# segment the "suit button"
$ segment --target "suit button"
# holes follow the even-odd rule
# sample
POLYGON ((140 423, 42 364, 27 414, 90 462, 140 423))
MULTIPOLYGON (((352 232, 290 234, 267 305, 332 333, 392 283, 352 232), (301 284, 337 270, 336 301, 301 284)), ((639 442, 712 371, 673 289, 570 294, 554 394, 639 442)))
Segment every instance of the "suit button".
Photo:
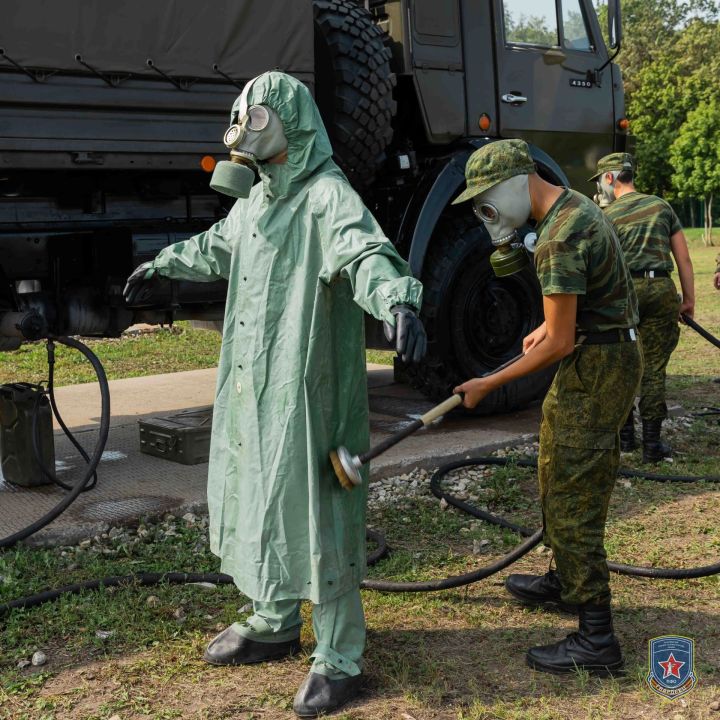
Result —
POLYGON ((242 386, 240 382, 237 382, 236 387, 238 394, 241 394, 242 390, 242 386))

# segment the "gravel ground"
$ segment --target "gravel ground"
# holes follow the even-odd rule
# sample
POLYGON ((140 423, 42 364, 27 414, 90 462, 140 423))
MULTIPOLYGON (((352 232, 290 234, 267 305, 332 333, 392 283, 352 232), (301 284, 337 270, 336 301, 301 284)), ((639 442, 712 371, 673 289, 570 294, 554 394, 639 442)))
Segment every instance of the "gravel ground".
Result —
MULTIPOLYGON (((113 557, 140 543, 162 542, 177 535, 180 527, 198 525, 205 531, 193 549, 194 554, 206 551, 208 517, 187 513, 181 519, 169 513, 158 521, 142 521, 138 527, 110 527, 108 531, 84 540, 77 545, 59 548, 63 558, 75 554, 79 560, 83 553, 98 554, 113 557)), ((390 505, 397 509, 409 509, 413 503, 425 501, 429 504, 444 503, 433 496, 430 489, 430 480, 436 469, 429 470, 421 469, 371 482, 368 495, 368 511, 381 511, 390 505)), ((443 482, 443 488, 458 499, 465 500, 484 510, 489 509, 483 503, 484 495, 488 492, 487 481, 498 469, 494 467, 470 467, 458 469, 447 475, 443 482)), ((524 435, 522 443, 494 451, 490 456, 537 459, 539 444, 535 435, 524 435)), ((692 424, 693 418, 687 414, 667 419, 663 426, 664 436, 670 438, 675 434, 686 431, 692 424)), ((636 432, 640 435, 640 423, 636 421, 636 432)), ((511 484, 514 479, 511 475, 506 481, 511 484)), ((68 569, 73 571, 78 566, 70 565, 68 569)))
MULTIPOLYGON (((371 482, 368 497, 368 510, 381 510, 384 506, 392 505, 400 509, 408 507, 402 501, 425 499, 433 503, 439 502, 430 492, 430 481, 437 468, 431 470, 417 469, 408 473, 371 482)), ((496 467, 459 468, 448 474, 443 482, 443 488, 459 499, 475 503, 482 509, 487 510, 482 504, 483 481, 494 474, 496 467)), ((489 454, 495 457, 511 457, 527 459, 537 459, 539 445, 534 435, 523 435, 523 443, 519 445, 503 448, 489 454)))
POLYGON ((208 542, 207 529, 209 521, 207 515, 198 516, 192 513, 186 513, 181 519, 169 513, 161 519, 153 522, 143 521, 136 527, 110 527, 107 531, 83 540, 77 545, 60 547, 60 555, 64 558, 74 557, 78 562, 70 564, 67 569, 73 571, 78 569, 84 556, 101 555, 110 558, 126 554, 139 544, 150 544, 168 541, 177 536, 182 527, 198 526, 204 531, 199 540, 191 550, 195 555, 206 551, 208 542))

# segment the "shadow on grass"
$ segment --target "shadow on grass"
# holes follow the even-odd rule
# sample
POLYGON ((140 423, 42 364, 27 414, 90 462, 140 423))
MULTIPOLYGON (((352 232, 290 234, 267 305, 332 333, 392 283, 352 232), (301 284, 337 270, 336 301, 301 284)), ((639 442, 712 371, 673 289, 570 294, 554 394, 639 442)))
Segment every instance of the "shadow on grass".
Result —
POLYGON ((391 630, 370 632, 366 660, 369 678, 368 695, 402 694, 416 699, 428 708, 442 710, 450 704, 460 706, 478 701, 491 703, 501 698, 504 703, 527 698, 578 696, 587 697, 610 690, 615 693, 644 690, 644 678, 647 672, 647 643, 650 638, 667 634, 682 634, 696 639, 696 671, 705 685, 720 686, 720 637, 718 633, 718 614, 699 611, 663 610, 654 607, 627 609, 616 614, 617 629, 626 660, 625 674, 611 680, 592 679, 582 672, 567 676, 555 676, 533 671, 524 663, 527 648, 560 640, 575 626, 573 619, 552 614, 543 617, 543 626, 535 626, 536 613, 531 613, 527 624, 514 623, 503 626, 453 629, 391 630))

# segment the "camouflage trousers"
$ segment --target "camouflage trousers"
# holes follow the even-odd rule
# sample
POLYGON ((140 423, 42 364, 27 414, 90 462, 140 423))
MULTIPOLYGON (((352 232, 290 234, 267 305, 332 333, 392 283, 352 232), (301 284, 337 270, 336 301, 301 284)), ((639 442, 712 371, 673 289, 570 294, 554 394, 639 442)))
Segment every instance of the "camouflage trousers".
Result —
POLYGON ((630 410, 641 378, 643 353, 637 341, 601 345, 578 346, 571 355, 563 359, 543 404, 538 469, 545 544, 552 549, 562 589, 562 600, 571 604, 604 604, 610 601, 609 577, 604 546, 604 533, 609 504, 619 465, 619 430, 630 410))
POLYGON ((667 408, 665 398, 666 369, 671 355, 678 343, 680 333, 678 319, 680 306, 675 285, 671 278, 637 278, 633 280, 638 300, 639 320, 638 328, 642 343, 644 366, 640 392, 639 410, 642 420, 663 420, 667 415, 667 408))

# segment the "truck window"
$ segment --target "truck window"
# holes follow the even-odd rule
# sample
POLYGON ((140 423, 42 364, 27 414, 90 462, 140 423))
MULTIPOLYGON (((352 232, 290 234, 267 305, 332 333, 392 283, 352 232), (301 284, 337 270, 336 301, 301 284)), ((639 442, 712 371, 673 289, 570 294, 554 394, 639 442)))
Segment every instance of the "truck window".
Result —
POLYGON ((563 48, 589 52, 594 52, 594 47, 591 41, 586 19, 581 6, 579 0, 562 0, 562 22, 563 48))
POLYGON ((555 0, 503 0, 504 16, 504 31, 506 43, 516 45, 525 45, 553 47, 559 45, 558 23, 555 0))

